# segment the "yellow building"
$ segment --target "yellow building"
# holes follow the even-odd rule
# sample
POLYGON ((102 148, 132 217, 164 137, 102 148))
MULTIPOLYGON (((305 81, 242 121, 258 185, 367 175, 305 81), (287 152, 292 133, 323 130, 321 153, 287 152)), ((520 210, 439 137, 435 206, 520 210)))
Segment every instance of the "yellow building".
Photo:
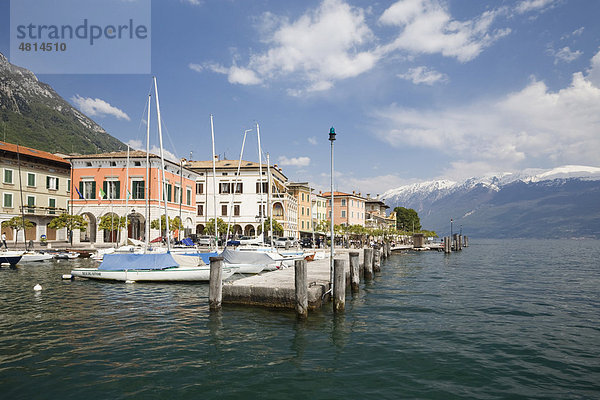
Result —
POLYGON ((298 183, 288 183, 288 190, 295 198, 297 202, 297 217, 298 237, 311 237, 313 230, 311 211, 311 192, 312 190, 307 182, 302 182, 298 183))

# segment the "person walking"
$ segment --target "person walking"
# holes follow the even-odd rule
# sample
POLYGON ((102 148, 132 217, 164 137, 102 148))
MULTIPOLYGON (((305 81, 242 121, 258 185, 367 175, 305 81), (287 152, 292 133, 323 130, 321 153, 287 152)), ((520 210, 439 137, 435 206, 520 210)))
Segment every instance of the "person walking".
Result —
POLYGON ((5 233, 2 233, 1 237, 2 243, 0 244, 0 248, 2 248, 2 244, 6 249, 8 249, 6 241, 6 237, 5 233))

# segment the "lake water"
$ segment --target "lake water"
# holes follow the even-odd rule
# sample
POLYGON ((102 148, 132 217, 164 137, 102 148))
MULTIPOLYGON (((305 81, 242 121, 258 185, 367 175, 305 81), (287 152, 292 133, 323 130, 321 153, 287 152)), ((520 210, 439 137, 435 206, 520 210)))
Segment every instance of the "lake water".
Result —
POLYGON ((362 285, 358 296, 348 294, 345 315, 334 316, 330 307, 310 314, 307 322, 298 322, 292 312, 225 306, 218 315, 208 312, 208 286, 204 284, 131 284, 60 280, 62 274, 86 260, 20 265, 16 269, 0 268, 0 399, 46 398, 50 399, 255 398, 277 399, 396 398, 469 399, 526 398, 600 398, 600 241, 588 240, 547 241, 525 240, 470 240, 470 247, 450 255, 434 252, 398 254, 384 262, 374 281, 362 285), (37 282, 45 288, 40 293, 31 290, 37 282))

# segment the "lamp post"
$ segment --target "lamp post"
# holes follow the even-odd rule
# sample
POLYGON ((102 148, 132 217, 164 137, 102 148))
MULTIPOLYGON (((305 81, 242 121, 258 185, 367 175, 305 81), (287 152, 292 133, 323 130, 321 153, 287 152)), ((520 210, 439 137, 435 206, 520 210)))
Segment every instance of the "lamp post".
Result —
POLYGON ((333 277, 334 269, 334 143, 336 134, 333 125, 329 132, 329 140, 331 143, 331 200, 330 198, 331 203, 330 207, 331 211, 331 215, 330 219, 331 221, 330 228, 331 240, 330 251, 330 274, 331 290, 333 294, 333 287, 334 281, 333 277))

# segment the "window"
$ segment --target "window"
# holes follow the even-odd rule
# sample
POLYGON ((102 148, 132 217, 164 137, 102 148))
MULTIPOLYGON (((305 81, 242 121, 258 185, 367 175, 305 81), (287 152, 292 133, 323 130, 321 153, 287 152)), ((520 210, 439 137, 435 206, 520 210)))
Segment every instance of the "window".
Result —
POLYGON ((67 179, 67 193, 70 193, 71 191, 71 179, 67 179))
POLYGON ((133 180, 132 183, 132 192, 131 194, 133 199, 144 199, 145 197, 145 181, 143 180, 133 180))
POLYGON ((198 216, 202 216, 204 215, 203 208, 204 210, 204 205, 202 204, 197 204, 197 214, 198 216))
POLYGON ((301 207, 301 215, 304 216, 304 207, 301 207))
POLYGON ((179 186, 175 186, 174 189, 174 202, 179 204, 180 203, 182 202, 181 195, 181 189, 179 186))
POLYGON ((196 194, 203 194, 203 188, 204 184, 202 183, 196 183, 196 194))
POLYGON ((265 206, 263 205, 259 205, 258 208, 259 208, 258 211, 258 215, 260 216, 264 216, 265 214, 265 206))
POLYGON ((301 193, 301 200, 304 201, 304 193, 301 193))
POLYGON ((346 212, 347 211, 343 210, 341 212, 341 217, 344 218, 346 217, 346 212))
POLYGON ((186 205, 190 206, 191 204, 192 191, 190 187, 187 187, 186 190, 186 205))
POLYGON ((134 161, 134 166, 139 167, 141 166, 141 162, 139 161, 134 161))
POLYGON ((301 222, 302 229, 304 229, 304 221, 301 222))
POLYGON ((234 207, 234 216, 240 216, 240 206, 239 204, 235 204, 234 207))
POLYGON ((262 182, 262 189, 261 186, 261 182, 256 182, 256 193, 261 193, 261 189, 262 191, 262 193, 266 194, 268 191, 268 182, 262 182))
POLYGON ((110 161, 110 165, 111 167, 116 166, 116 162, 112 161, 110 161))
POLYGON ((239 182, 234 184, 235 189, 235 193, 238 194, 244 193, 243 192, 243 183, 241 182, 239 182))
POLYGON ((103 191, 105 194, 104 198, 109 199, 120 199, 120 181, 116 180, 112 180, 108 181, 104 181, 103 184, 103 191))
POLYGON ((341 202, 341 206, 346 206, 346 199, 342 199, 341 202))
POLYGON ((7 193, 5 192, 3 196, 3 207, 8 208, 12 208, 13 206, 13 194, 11 193, 7 193))
POLYGON ((30 213, 34 213, 35 211, 35 197, 33 196, 27 196, 27 212, 30 213))
POLYGON ((57 212, 55 211, 56 205, 56 199, 52 198, 49 198, 48 208, 49 206, 48 214, 54 214, 57 212))
POLYGON ((227 206, 226 204, 222 204, 221 207, 221 215, 223 216, 227 216, 227 206))
POLYGON ((59 184, 59 180, 57 177, 47 176, 46 183, 46 188, 50 190, 58 190, 59 184))
POLYGON ((30 187, 35 187, 36 185, 36 177, 35 173, 28 173, 27 176, 27 186, 30 187))
POLYGON ((87 162, 85 163, 87 167, 92 167, 92 163, 91 162, 87 162))
POLYGON ((79 190, 84 199, 95 199, 96 197, 96 182, 94 181, 80 181, 79 186, 79 190))
POLYGON ((4 183, 9 184, 13 184, 13 170, 9 169, 4 169, 4 183))
POLYGON ((230 183, 228 182, 223 182, 219 183, 219 193, 222 194, 229 194, 230 192, 230 183))
POLYGON ((226 172, 222 172, 223 177, 224 176, 227 176, 229 174, 226 172))
POLYGON ((166 187, 167 190, 166 193, 167 202, 171 202, 172 196, 172 186, 171 184, 167 184, 166 187))

